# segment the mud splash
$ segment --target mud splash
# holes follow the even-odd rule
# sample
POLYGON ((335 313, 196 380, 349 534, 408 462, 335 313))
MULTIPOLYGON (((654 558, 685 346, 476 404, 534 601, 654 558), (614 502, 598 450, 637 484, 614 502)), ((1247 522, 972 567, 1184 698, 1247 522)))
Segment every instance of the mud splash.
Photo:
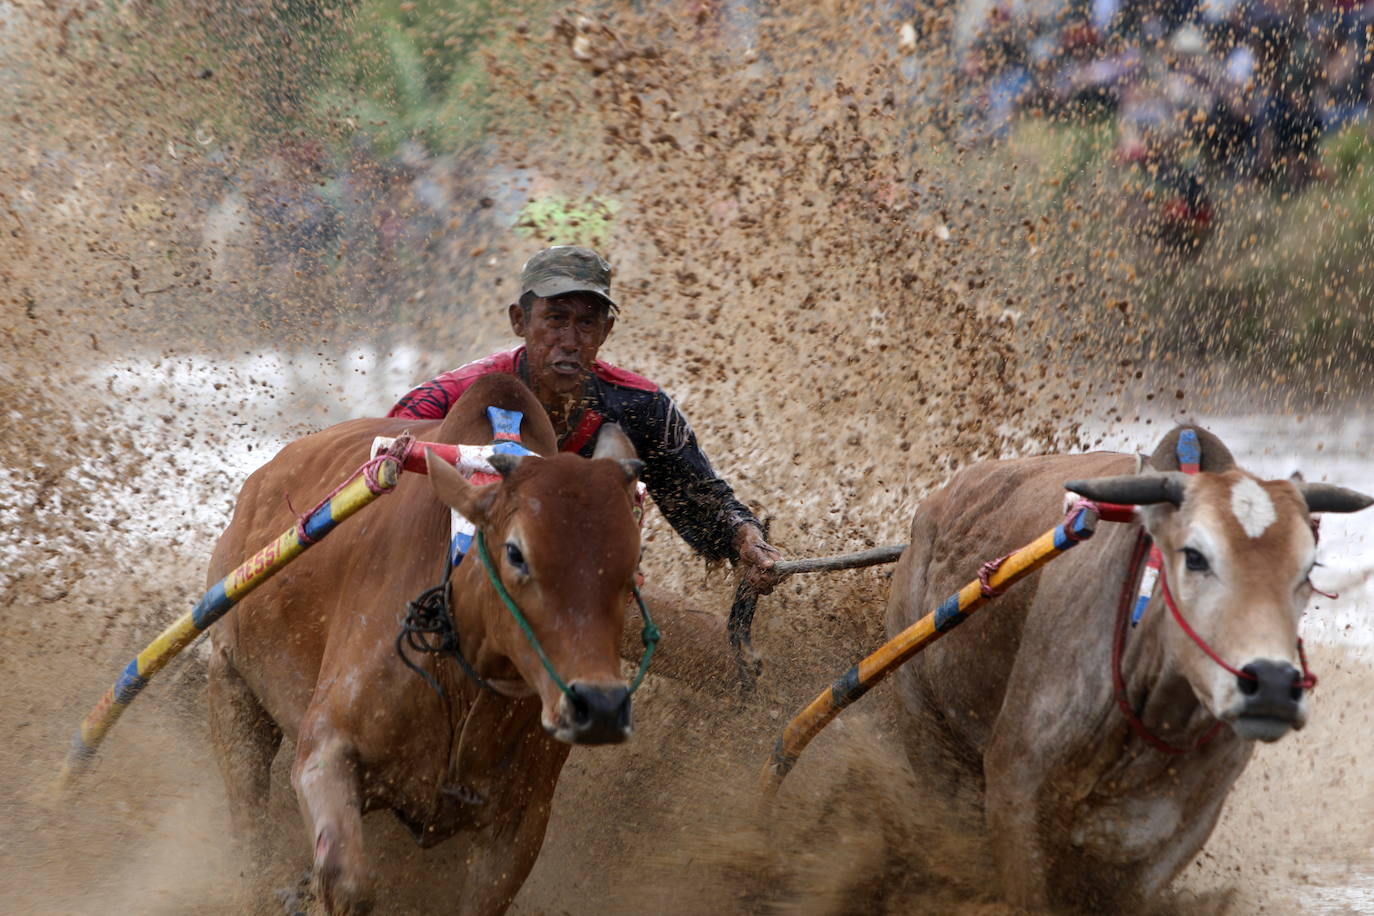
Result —
MULTIPOLYGON (((960 465, 983 457, 1089 444, 1165 402, 1201 417, 1235 408, 1234 387, 1148 361, 1149 323, 1112 292, 1120 261, 1102 240, 1075 240, 1068 225, 1024 226, 1010 185, 941 136, 941 10, 928 10, 914 54, 884 10, 832 1, 784 11, 739 4, 497 18, 512 44, 489 63, 489 87, 510 109, 475 153, 387 158, 345 144, 346 118, 320 124, 318 145, 277 129, 290 92, 263 95, 253 30, 141 4, 6 11, 2 33, 16 118, 2 126, 0 459, 11 484, 0 496, 0 635, 5 645, 0 731, 16 736, 0 753, 1 881, 16 912, 271 912, 309 859, 280 756, 274 784, 275 849, 265 863, 237 857, 203 719, 203 668, 193 653, 161 677, 117 728, 81 798, 52 811, 34 801, 61 757, 71 730, 129 656, 190 605, 242 474, 287 439, 331 422, 383 411, 408 384, 501 344, 512 279, 529 251, 577 226, 517 226, 524 203, 544 195, 613 199, 607 235, 626 312, 604 355, 652 376, 677 396, 718 467, 773 523, 773 540, 795 557, 902 541, 916 500, 960 465), (197 120, 215 106, 228 112, 217 126, 197 120)), ((740 710, 651 679, 632 744, 618 752, 575 752, 561 782, 545 851, 514 912, 995 912, 974 797, 933 798, 892 749, 882 690, 817 740, 769 820, 754 816, 754 776, 779 727, 833 675, 877 643, 886 580, 874 571, 789 581, 761 607, 756 639, 769 665, 760 696, 740 710)), ((1343 812, 1369 803, 1356 777, 1366 733, 1358 686, 1370 667, 1360 648, 1328 646, 1314 652, 1324 691, 1310 732, 1258 755, 1211 846, 1168 905, 1193 914, 1305 906, 1360 909, 1369 870, 1343 812)), ((384 815, 367 821, 387 913, 424 913, 460 891, 443 880, 457 845, 420 853, 384 815)), ((729 606, 730 581, 702 571, 656 516, 649 521, 647 571, 716 610, 729 606)), ((1284 415, 1292 387, 1273 370, 1255 407, 1284 415)), ((246 20, 268 29, 281 11, 263 4, 246 20)))

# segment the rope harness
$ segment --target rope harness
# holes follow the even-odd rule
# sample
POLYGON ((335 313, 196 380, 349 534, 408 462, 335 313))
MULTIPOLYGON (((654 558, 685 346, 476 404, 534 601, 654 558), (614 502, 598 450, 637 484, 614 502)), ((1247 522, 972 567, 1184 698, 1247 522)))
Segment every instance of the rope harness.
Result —
MULTIPOLYGON (((1257 677, 1250 672, 1236 669, 1225 661, 1197 634, 1180 613, 1168 585, 1167 576, 1161 575, 1161 584, 1165 602, 1174 619, 1189 637, 1218 665, 1238 678, 1257 682, 1257 677)), ((1294 682, 1294 686, 1306 689, 1314 688, 1318 678, 1307 669, 1306 658, 1301 639, 1298 639, 1299 656, 1303 667, 1303 677, 1294 682)))
MULTIPOLYGON (((404 650, 407 646, 415 653, 452 656, 465 674, 482 689, 494 695, 502 695, 477 672, 461 651, 451 608, 451 574, 463 557, 462 552, 446 551, 443 581, 410 601, 395 644, 397 653, 405 665, 425 679, 441 698, 445 696, 443 688, 431 674, 411 661, 404 650)), ((584 702, 556 671, 528 621, 502 582, 491 559, 483 532, 478 528, 473 539, 488 579, 556 686, 574 704, 579 706, 584 702)), ((627 696, 634 694, 645 677, 662 633, 652 619, 636 583, 630 587, 643 621, 641 636, 645 649, 637 672, 629 686, 627 696)), ((521 414, 488 406, 495 438, 493 447, 518 443, 521 414)), ((520 446, 515 447, 527 457, 540 457, 520 446)), ((497 479, 493 468, 479 473, 497 479)))
MULTIPOLYGON (((1253 673, 1236 668, 1224 660, 1191 626, 1180 612, 1169 585, 1160 551, 1142 525, 1139 532, 1121 591, 1112 651, 1112 681, 1116 703, 1135 734, 1155 749, 1167 754, 1180 755, 1197 751, 1217 736, 1224 724, 1220 719, 1191 746, 1183 747, 1171 743, 1154 734, 1135 711, 1127 693, 1123 668, 1124 648, 1128 631, 1137 624, 1153 594, 1156 580, 1171 616, 1190 639, 1216 664, 1239 679, 1255 682, 1259 679, 1253 673), (1138 580, 1142 583, 1132 610, 1133 587, 1138 580), (1148 553, 1148 559, 1143 577, 1141 567, 1148 553)), ((1179 468, 1186 474, 1198 474, 1201 464, 1201 452, 1195 434, 1187 429, 1178 441, 1179 468)), ((1299 637, 1297 647, 1303 675, 1294 681, 1294 687, 1309 690, 1317 685, 1317 676, 1309 670, 1303 642, 1299 637)), ((1313 519, 1312 528, 1315 540, 1319 524, 1313 519)))
POLYGON ((402 647, 408 647, 414 652, 453 657, 463 672, 482 689, 494 695, 499 695, 495 688, 477 673, 461 651, 451 612, 451 582, 447 573, 451 568, 446 565, 446 573, 442 583, 429 589, 407 604, 407 612, 396 640, 396 651, 405 665, 425 679, 441 698, 446 697, 443 688, 429 672, 410 661, 402 647))
MULTIPOLYGON (((563 693, 573 702, 580 702, 574 690, 565 683, 555 670, 527 620, 507 591, 496 571, 487 550, 483 533, 479 530, 476 537, 477 551, 490 581, 509 612, 519 626, 550 677, 563 693)), ((628 693, 633 694, 638 688, 646 674, 655 648, 661 637, 661 633, 651 618, 637 586, 632 585, 632 591, 644 621, 642 637, 645 648, 638 671, 630 685, 628 693)))
MULTIPOLYGON (((1172 755, 1183 755, 1197 750, 1212 740, 1220 731, 1224 723, 1219 720, 1192 746, 1182 747, 1168 742, 1154 734, 1137 714, 1130 701, 1126 687, 1122 664, 1127 633, 1132 625, 1131 618, 1132 591, 1147 551, 1154 550, 1149 536, 1142 527, 1137 538, 1131 563, 1122 586, 1112 652, 1112 682, 1116 703, 1134 733, 1152 747, 1161 752, 1172 755)), ((1182 623, 1182 618, 1175 610, 1176 618, 1182 623)), ((1185 624, 1185 632, 1192 632, 1185 624)), ((1170 608, 1175 608, 1170 598, 1170 608)))

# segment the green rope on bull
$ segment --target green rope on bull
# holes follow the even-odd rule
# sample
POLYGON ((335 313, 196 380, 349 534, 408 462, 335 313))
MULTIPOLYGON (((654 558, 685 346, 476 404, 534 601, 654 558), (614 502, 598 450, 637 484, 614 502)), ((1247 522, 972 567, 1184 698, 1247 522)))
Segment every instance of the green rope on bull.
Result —
POLYGON ((632 591, 637 603, 644 622, 641 635, 645 650, 637 673, 629 686, 628 694, 632 694, 637 690, 647 673, 654 650, 661 637, 661 633, 650 616, 638 586, 632 586, 632 591))
MULTIPOLYGON (((508 610, 521 629, 554 683, 570 700, 577 701, 574 692, 556 672, 528 622, 504 586, 496 572, 485 543, 484 535, 479 529, 475 539, 479 556, 489 579, 508 610)), ((631 587, 644 621, 642 638, 645 648, 638 671, 628 688, 628 694, 633 694, 638 688, 646 675, 655 648, 661 637, 661 633, 651 618, 637 586, 631 587)))

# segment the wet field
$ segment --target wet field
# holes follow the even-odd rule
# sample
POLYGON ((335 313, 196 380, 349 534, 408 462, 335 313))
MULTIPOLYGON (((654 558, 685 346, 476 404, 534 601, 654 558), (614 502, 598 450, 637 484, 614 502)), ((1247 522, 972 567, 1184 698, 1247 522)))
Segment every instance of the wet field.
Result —
MULTIPOLYGON (((638 706, 636 737, 626 748, 575 751, 561 781, 545 851, 513 911, 518 913, 760 911, 847 912, 859 906, 897 913, 933 907, 971 913, 997 911, 979 878, 987 866, 970 800, 932 796, 906 766, 891 736, 885 687, 846 714, 814 743, 788 782, 778 809, 763 820, 753 814, 755 776, 780 726, 852 659, 876 646, 885 582, 877 572, 797 579, 761 604, 758 645, 770 663, 761 695, 743 708, 652 678, 638 706), (963 868, 952 870, 930 850, 958 848, 963 868)), ((147 578, 133 583, 115 566, 88 574, 73 594, 7 605, 4 624, 12 646, 7 675, 23 688, 4 716, 16 739, 6 751, 3 808, 11 822, 2 880, 18 912, 104 912, 112 905, 163 913, 276 910, 272 889, 291 887, 309 859, 281 756, 274 783, 275 853, 266 867, 237 857, 205 726, 202 647, 194 647, 162 674, 113 731, 94 774, 54 810, 36 801, 65 753, 65 740, 126 659, 191 602, 210 542, 229 510, 222 491, 288 438, 274 405, 291 398, 304 405, 326 401, 345 383, 352 402, 366 403, 413 373, 414 354, 351 353, 346 364, 362 367, 352 383, 286 366, 290 357, 253 356, 231 370, 267 383, 238 413, 253 432, 222 441, 212 461, 190 443, 162 457, 127 503, 105 507, 109 518, 130 520, 103 535, 105 547, 147 578), (140 595, 159 595, 157 607, 128 604, 140 595), (93 610, 77 609, 83 591, 93 610)), ((1349 816, 1374 802, 1360 774, 1370 740, 1362 684, 1373 671, 1368 615, 1374 608, 1374 585, 1367 578, 1374 525, 1358 515, 1325 520, 1317 584, 1342 592, 1337 601, 1316 597, 1302 626, 1314 669, 1322 676, 1308 729, 1256 753, 1203 856, 1178 880, 1170 906, 1184 913, 1269 911, 1362 912, 1373 907, 1369 825, 1349 816)), ((1271 477, 1293 472, 1374 490, 1374 475, 1361 453, 1369 427, 1361 418, 1244 413, 1205 419, 1246 466, 1271 477)), ((389 913, 428 913, 448 856, 461 854, 458 842, 422 854, 390 818, 378 813, 367 820, 389 913)), ((223 367, 190 356, 108 367, 122 400, 134 405, 162 401, 173 384, 190 414, 212 413, 223 367)), ((1100 448, 1147 448, 1167 418, 1101 432, 1100 448)), ((688 577, 703 606, 725 612, 729 582, 688 577)), ((648 563, 681 576, 680 562, 650 546, 648 563)), ((42 548, 42 534, 28 531, 27 551, 42 548)))
MULTIPOLYGON (((6 913, 281 913, 277 890, 294 888, 311 855, 286 775, 289 746, 273 770, 272 847, 258 860, 236 851, 206 725, 204 646, 195 645, 156 679, 115 728, 81 791, 56 802, 44 796, 75 727, 131 657, 200 597, 207 560, 245 476, 292 438, 346 418, 382 414, 411 384, 512 343, 504 315, 523 258, 550 241, 588 241, 610 252, 625 310, 601 356, 654 378, 678 399, 714 462, 793 559, 902 542, 919 498, 969 461, 1057 449, 1149 450, 1172 423, 1191 419, 1219 432, 1243 465, 1268 476, 1303 475, 1374 492, 1362 340, 1313 286, 1292 285, 1291 310, 1321 332, 1299 342, 1285 316, 1188 305, 1195 288, 1143 304, 1135 281, 1166 283, 1210 263, 1163 261, 1101 229, 1119 209, 1110 172, 1062 181, 1048 155, 1017 162, 955 143, 941 127, 957 116, 932 6, 914 54, 884 3, 720 4, 721 15, 664 4, 603 4, 583 19, 532 3, 467 29, 474 4, 418 12, 379 43, 376 23, 339 14, 291 20, 303 5, 249 4, 241 17, 198 6, 46 4, 42 9, 0 4, 0 282, 0 642, 0 891, 6 913), (479 35, 482 81, 464 84, 453 61, 367 105, 348 95, 395 69, 413 73, 479 35)), ((838 673, 880 643, 887 579, 875 569, 791 580, 760 604, 755 640, 768 665, 757 698, 739 705, 651 676, 637 701, 635 739, 623 748, 574 750, 560 783, 544 852, 512 909, 518 913, 1000 913, 974 793, 936 796, 897 751, 886 687, 846 713, 809 748, 768 817, 755 813, 756 775, 780 727, 838 673)), ((1374 512, 1324 521, 1317 583, 1341 597, 1314 599, 1302 627, 1319 683, 1307 729, 1255 754, 1206 849, 1157 908, 1162 914, 1374 913, 1374 789, 1370 788, 1374 512)), ((421 853, 387 814, 366 819, 383 913, 444 913, 460 890, 447 876, 461 843, 421 853)), ((646 572, 723 615, 734 587, 728 573, 703 569, 655 512, 646 525, 646 572)))

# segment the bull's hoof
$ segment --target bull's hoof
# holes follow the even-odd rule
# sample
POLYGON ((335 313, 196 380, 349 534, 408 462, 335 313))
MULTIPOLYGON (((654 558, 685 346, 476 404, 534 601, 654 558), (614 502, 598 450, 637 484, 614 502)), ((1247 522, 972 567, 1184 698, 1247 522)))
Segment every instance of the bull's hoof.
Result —
POLYGON ((312 871, 307 868, 301 874, 293 886, 278 889, 272 893, 282 907, 285 916, 307 916, 309 904, 313 896, 311 888, 312 871))
POLYGON ((360 889, 356 887, 335 885, 324 895, 325 909, 330 916, 365 916, 373 910, 373 901, 360 889))
POLYGON ((337 869, 321 869, 316 867, 312 887, 315 897, 323 902, 325 912, 333 916, 362 916, 372 911, 374 903, 372 896, 370 882, 365 879, 344 875, 337 869))

